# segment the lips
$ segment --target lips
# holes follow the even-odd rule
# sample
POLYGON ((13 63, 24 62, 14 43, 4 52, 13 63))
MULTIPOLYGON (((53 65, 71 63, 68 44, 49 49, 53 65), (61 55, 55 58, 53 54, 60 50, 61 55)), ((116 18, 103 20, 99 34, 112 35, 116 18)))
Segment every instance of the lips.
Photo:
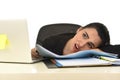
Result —
POLYGON ((74 45, 74 51, 79 51, 80 49, 79 45, 76 43, 74 45))

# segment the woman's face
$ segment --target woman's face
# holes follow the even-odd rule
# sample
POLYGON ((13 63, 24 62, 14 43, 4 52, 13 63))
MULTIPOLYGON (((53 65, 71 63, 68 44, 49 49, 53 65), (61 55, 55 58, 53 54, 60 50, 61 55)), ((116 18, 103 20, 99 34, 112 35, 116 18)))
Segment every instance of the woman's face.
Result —
POLYGON ((70 52, 71 53, 83 50, 93 49, 99 46, 101 42, 101 39, 98 34, 96 30, 97 29, 91 28, 83 28, 85 29, 79 28, 77 31, 75 36, 68 42, 69 46, 68 45, 70 52))

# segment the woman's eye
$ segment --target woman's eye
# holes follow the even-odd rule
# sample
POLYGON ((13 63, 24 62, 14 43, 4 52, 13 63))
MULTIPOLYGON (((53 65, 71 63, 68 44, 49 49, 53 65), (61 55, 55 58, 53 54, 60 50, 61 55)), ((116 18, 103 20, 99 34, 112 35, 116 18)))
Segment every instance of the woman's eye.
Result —
POLYGON ((87 34, 83 33, 83 38, 87 39, 88 38, 87 34))
POLYGON ((95 49, 95 45, 91 42, 88 42, 87 44, 89 48, 93 49, 94 47, 95 49))
POLYGON ((88 42, 88 47, 92 49, 93 48, 91 44, 89 43, 88 42))

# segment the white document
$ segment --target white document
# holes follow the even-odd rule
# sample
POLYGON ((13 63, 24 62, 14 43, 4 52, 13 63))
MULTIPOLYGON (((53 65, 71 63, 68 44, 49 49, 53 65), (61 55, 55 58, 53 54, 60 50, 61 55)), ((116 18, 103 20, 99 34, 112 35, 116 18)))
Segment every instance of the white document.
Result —
POLYGON ((95 58, 82 58, 78 59, 54 59, 54 61, 52 62, 54 62, 56 66, 61 67, 65 67, 78 66, 92 66, 105 65, 110 65, 112 64, 108 61, 103 60, 95 58))

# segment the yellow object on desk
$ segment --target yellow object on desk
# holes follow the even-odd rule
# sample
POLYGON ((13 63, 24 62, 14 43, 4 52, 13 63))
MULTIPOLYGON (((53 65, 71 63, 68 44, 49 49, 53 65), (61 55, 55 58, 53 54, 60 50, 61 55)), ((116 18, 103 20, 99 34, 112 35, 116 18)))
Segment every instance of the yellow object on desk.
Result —
POLYGON ((0 34, 0 50, 2 50, 6 48, 9 44, 9 41, 6 34, 0 34))
POLYGON ((108 57, 100 56, 100 59, 113 62, 118 61, 120 61, 120 59, 108 57))

